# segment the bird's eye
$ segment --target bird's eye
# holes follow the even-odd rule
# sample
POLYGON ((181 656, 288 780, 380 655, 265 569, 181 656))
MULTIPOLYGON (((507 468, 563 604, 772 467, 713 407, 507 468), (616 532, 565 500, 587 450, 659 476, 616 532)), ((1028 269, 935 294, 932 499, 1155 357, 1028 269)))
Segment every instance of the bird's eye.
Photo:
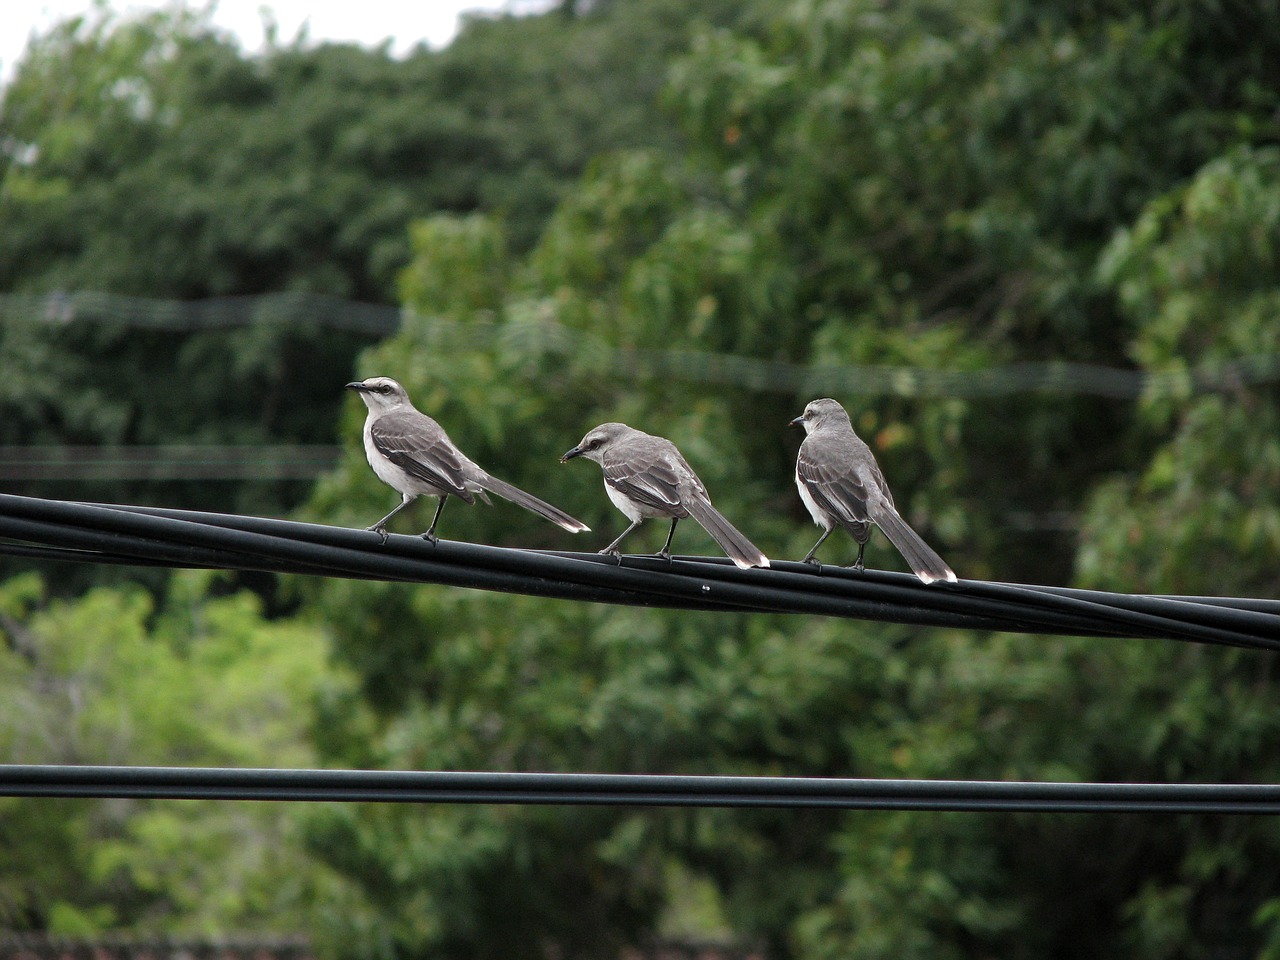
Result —
POLYGON ((391 392, 389 385, 382 385, 377 388, 380 393, 387 394, 391 392))
POLYGON ((594 449, 599 446, 600 442, 599 438, 596 438, 589 441, 587 445, 587 449, 594 449))

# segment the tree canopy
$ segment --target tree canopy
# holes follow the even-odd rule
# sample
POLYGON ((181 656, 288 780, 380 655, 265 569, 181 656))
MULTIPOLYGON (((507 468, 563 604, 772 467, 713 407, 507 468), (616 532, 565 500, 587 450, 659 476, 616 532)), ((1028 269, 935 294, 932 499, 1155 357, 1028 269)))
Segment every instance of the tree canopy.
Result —
POLYGON ((249 56, 198 13, 182 7, 122 18, 102 11, 65 21, 29 46, 0 103, 0 290, 36 291, 89 289, 136 295, 187 298, 286 291, 315 292, 369 301, 393 302, 397 272, 407 263, 406 224, 431 212, 485 209, 503 216, 518 243, 532 243, 554 204, 597 153, 620 146, 672 142, 675 129, 653 107, 665 63, 694 19, 726 19, 733 4, 719 0, 693 12, 670 0, 610 5, 588 16, 477 19, 443 52, 421 48, 399 60, 385 49, 296 41, 249 56))
MULTIPOLYGON (((1079 584, 1133 592, 1275 596, 1280 588, 1280 399, 1276 386, 1280 300, 1280 13, 1211 3, 809 0, 744 3, 674 22, 665 2, 616 0, 527 19, 474 23, 449 51, 392 62, 382 52, 284 49, 254 63, 199 28, 165 70, 214 61, 268 89, 290 63, 289 95, 243 113, 268 144, 301 143, 291 194, 226 139, 192 130, 194 154, 231 198, 263 191, 300 220, 210 229, 218 270, 235 266, 216 244, 267 250, 271 231, 316 221, 351 226, 350 259, 319 230, 278 247, 321 266, 273 273, 265 288, 393 292, 406 309, 400 333, 360 354, 356 373, 394 375, 481 465, 570 510, 594 529, 575 538, 508 504, 450 508, 445 537, 539 548, 599 548, 621 528, 594 469, 556 459, 596 422, 619 419, 676 441, 725 513, 771 556, 799 558, 817 537, 791 484, 797 438, 785 426, 813 395, 754 378, 701 378, 690 358, 745 358, 807 367, 865 365, 970 372, 1054 359, 1162 374, 1136 403, 1071 391, 924 396, 908 377, 886 392, 840 395, 883 466, 902 512, 962 577, 1079 584), (420 123, 458 135, 443 180, 391 146, 420 123), (400 71, 453 92, 422 113, 351 78, 400 71), (397 175, 407 191, 445 190, 378 226, 377 202, 395 202, 397 175), (311 222, 307 204, 341 194, 360 209, 347 225, 342 201, 311 222), (580 81, 565 92, 548 85, 562 66, 580 81), (280 118, 280 105, 307 102, 317 113, 280 118), (328 99, 300 78, 347 88, 328 99)), ((1132 781, 1280 781, 1274 655, 1143 641, 1029 637, 785 617, 626 609, 399 584, 296 581, 297 615, 254 628, 329 635, 334 658, 317 683, 305 745, 321 763, 357 767, 1132 781)), ((1280 949, 1280 832, 1262 818, 345 806, 295 810, 292 855, 305 859, 312 916, 336 955, 355 957, 601 957, 658 932, 713 929, 764 944, 771 957, 1275 956, 1280 949)), ((338 429, 347 453, 302 509, 307 518, 365 527, 395 502, 363 461, 359 404, 347 397, 338 429)), ((83 142, 54 165, 53 140, 34 158, 12 149, 4 183, 56 215, 58 177, 95 166, 83 142)), ((91 265, 74 251, 9 288, 47 290, 91 265)), ((130 36, 75 26, 47 67, 130 36)), ((92 106, 130 131, 141 125, 112 79, 92 106)), ((116 904, 99 916, 89 895, 66 914, 108 927, 138 916, 116 904)), ((96 282, 112 289, 140 262, 123 252, 96 282)), ((901 570, 901 560, 876 533, 868 563, 901 570)), ((417 533, 430 519, 421 505, 397 517, 395 529, 417 533)), ((678 552, 714 551, 700 531, 681 528, 678 552)), ((168 227, 142 228, 139 249, 162 249, 168 227)), ((641 529, 631 549, 657 548, 665 530, 641 529)), ((832 538, 825 557, 848 563, 853 544, 832 538)), ((191 262, 164 267, 207 278, 194 243, 191 262)), ((223 290, 253 292, 246 274, 229 275, 223 290)), ((138 292, 198 295, 176 284, 138 292)))
MULTIPOLYGON (((409 223, 430 213, 484 211, 501 218, 516 249, 530 247, 558 200, 599 152, 638 144, 675 146, 675 127, 654 102, 668 58, 683 44, 690 21, 726 22, 735 8, 728 0, 689 6, 666 0, 601 6, 588 14, 475 20, 442 52, 420 49, 399 60, 385 49, 294 41, 250 56, 208 22, 208 13, 180 7, 121 16, 101 8, 58 25, 30 45, 0 99, 0 355, 9 371, 0 393, 8 412, 0 439, 12 444, 330 443, 355 355, 381 335, 322 326, 309 312, 316 296, 395 304, 398 276, 409 260, 409 223), (175 304, 173 325, 139 326, 128 301, 83 304, 80 292, 175 301, 272 295, 268 300, 228 300, 233 323, 191 329, 175 304), (46 302, 3 294, 63 294, 75 310, 52 310, 46 302), (183 385, 181 395, 157 390, 157 381, 183 385)), ((307 495, 301 484, 241 488, 123 483, 97 491, 101 498, 261 512, 288 510, 307 495)), ((82 487, 54 486, 57 495, 84 496, 82 487)))

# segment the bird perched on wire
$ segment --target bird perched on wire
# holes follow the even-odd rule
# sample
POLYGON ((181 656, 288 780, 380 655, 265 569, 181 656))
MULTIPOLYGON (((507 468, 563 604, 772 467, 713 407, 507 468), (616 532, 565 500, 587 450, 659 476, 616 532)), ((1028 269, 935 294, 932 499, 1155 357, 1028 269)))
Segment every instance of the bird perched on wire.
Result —
POLYGON ((803 426, 807 435, 799 450, 794 478, 801 498, 815 522, 824 531, 803 562, 816 564, 815 553, 837 525, 849 531, 859 546, 854 568, 863 570, 863 553, 873 524, 879 526, 922 582, 956 581, 956 575, 932 548, 904 521, 895 508, 891 492, 869 446, 854 432, 847 412, 836 400, 825 398, 812 401, 790 425, 803 426))
POLYGON ((386 377, 374 377, 346 384, 347 388, 358 392, 369 410, 362 433, 367 460, 379 478, 401 494, 401 503, 367 530, 380 533, 383 543, 387 541, 386 523, 421 494, 440 498, 432 523, 422 537, 435 544, 435 530, 446 500, 452 495, 471 505, 478 498, 489 504, 489 492, 536 513, 572 533, 588 531, 589 527, 550 504, 486 472, 460 451, 435 420, 415 409, 401 383, 386 377))
POLYGON ((666 543, 658 555, 670 560, 670 548, 676 527, 681 519, 692 517, 703 527, 738 567, 769 567, 769 559, 713 507, 705 487, 672 442, 616 422, 602 424, 589 431, 579 444, 561 456, 561 463, 580 456, 598 463, 602 468, 606 492, 612 502, 632 523, 615 541, 599 552, 620 557, 619 543, 646 518, 671 518, 671 524, 666 543))

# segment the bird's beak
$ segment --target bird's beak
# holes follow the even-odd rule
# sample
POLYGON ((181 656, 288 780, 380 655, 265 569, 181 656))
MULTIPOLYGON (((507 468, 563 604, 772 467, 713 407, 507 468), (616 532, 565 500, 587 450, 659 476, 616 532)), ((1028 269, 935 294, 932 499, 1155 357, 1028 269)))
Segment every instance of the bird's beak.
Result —
POLYGON ((789 422, 788 426, 802 426, 804 422, 803 414, 802 415, 790 421, 789 422))
POLYGON ((575 446, 563 454, 560 459, 560 463, 566 463, 571 459, 580 456, 582 452, 580 447, 575 446))
POLYGON ((350 382, 345 385, 346 389, 354 390, 363 392, 368 389, 363 382, 350 382))

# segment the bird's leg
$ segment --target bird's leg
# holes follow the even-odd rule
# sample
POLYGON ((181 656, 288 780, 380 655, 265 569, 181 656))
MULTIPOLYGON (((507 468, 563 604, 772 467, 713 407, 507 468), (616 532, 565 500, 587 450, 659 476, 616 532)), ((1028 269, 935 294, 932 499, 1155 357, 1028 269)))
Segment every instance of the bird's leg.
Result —
POLYGON ((640 525, 640 521, 637 520, 632 522, 628 528, 624 530, 622 534, 606 547, 599 551, 599 555, 612 555, 618 558, 619 564, 621 563, 621 555, 618 547, 622 540, 633 530, 640 525))
POLYGON ((413 497, 403 496, 401 502, 389 513, 376 523, 366 528, 367 531, 375 532, 379 534, 384 545, 387 542, 388 536, 386 529, 386 523, 407 506, 412 501, 413 497))
POLYGON ((851 568, 860 573, 864 572, 865 569, 863 559, 863 555, 867 541, 859 542, 859 548, 857 557, 851 568))
POLYGON ((656 556, 666 559, 670 564, 671 560, 670 548, 676 527, 680 518, 672 518, 669 533, 663 548, 656 556))
POLYGON ((822 564, 814 557, 819 548, 829 536, 834 528, 834 526, 825 530, 813 547, 803 559, 804 563, 816 566, 820 568, 822 564))
POLYGON ((441 495, 431 524, 427 531, 420 536, 434 545, 437 543, 437 537, 435 533, 435 529, 448 496, 446 495, 441 495))

